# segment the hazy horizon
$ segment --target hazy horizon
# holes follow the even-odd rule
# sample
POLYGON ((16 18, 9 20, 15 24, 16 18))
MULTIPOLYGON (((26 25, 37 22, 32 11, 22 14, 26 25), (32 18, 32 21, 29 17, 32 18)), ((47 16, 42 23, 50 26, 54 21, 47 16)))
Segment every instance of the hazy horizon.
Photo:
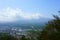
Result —
POLYGON ((39 21, 40 17, 45 18, 54 18, 52 16, 53 14, 57 15, 57 14, 60 9, 59 6, 60 8, 59 4, 60 6, 60 0, 0 0, 0 22, 12 22, 18 20, 25 19, 25 20, 38 19, 39 21))

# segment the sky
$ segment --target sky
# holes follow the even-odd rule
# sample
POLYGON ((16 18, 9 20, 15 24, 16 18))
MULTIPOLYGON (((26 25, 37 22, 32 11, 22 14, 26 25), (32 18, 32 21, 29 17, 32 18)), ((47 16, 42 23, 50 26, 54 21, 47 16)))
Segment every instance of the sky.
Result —
POLYGON ((55 15, 59 14, 58 11, 60 11, 60 0, 0 0, 0 22, 11 22, 17 20, 25 19, 28 20, 35 19, 39 19, 40 17, 51 18, 52 18, 53 13, 55 15))

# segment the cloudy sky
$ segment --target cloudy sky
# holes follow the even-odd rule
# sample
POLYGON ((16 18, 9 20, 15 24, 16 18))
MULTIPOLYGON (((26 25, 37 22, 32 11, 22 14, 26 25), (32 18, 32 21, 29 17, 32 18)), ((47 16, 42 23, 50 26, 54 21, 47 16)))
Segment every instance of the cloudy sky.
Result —
POLYGON ((24 19, 28 20, 35 19, 39 19, 40 17, 51 18, 52 18, 53 13, 54 14, 58 14, 57 10, 58 12, 60 9, 60 0, 0 0, 0 22, 11 22, 17 20, 24 19))

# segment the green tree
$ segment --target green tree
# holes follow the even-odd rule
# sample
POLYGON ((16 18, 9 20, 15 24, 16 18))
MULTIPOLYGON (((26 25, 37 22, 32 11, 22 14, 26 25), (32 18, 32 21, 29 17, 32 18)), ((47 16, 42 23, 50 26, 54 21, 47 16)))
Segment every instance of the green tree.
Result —
POLYGON ((0 33, 0 40, 17 40, 17 38, 16 38, 11 35, 7 33, 0 33))
POLYGON ((49 20, 45 27, 41 32, 40 37, 39 35, 38 40, 60 40, 60 17, 56 16, 58 15, 53 15, 54 19, 50 21, 49 20))
POLYGON ((27 40, 27 39, 23 34, 20 40, 27 40))

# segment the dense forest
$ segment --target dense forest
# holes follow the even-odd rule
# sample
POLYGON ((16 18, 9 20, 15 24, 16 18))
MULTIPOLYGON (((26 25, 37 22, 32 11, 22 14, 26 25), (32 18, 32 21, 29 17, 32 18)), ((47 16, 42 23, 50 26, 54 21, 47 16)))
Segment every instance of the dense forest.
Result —
POLYGON ((56 15, 53 15, 54 19, 53 19, 49 21, 48 20, 48 24, 47 22, 46 24, 42 30, 40 31, 41 30, 34 31, 36 30, 27 31, 27 35, 14 36, 9 33, 0 33, 0 40, 60 40, 60 17, 56 15))

